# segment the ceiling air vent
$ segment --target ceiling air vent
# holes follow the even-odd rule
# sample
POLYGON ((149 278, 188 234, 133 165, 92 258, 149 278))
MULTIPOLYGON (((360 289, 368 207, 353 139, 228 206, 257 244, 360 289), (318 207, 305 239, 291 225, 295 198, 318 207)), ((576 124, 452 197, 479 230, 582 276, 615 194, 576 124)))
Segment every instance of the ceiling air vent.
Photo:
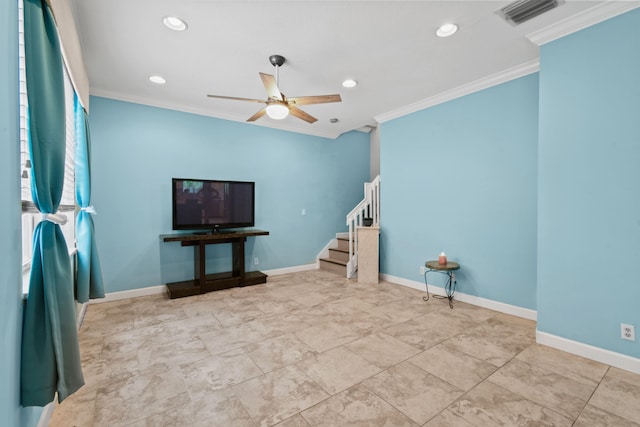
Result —
POLYGON ((518 0, 495 12, 510 23, 515 26, 525 22, 564 3, 564 0, 518 0))

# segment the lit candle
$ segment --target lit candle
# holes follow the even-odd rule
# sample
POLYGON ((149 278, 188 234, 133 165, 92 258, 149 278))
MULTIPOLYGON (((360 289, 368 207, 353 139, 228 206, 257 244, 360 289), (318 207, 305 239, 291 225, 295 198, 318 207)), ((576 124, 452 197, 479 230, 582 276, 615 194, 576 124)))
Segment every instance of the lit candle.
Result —
POLYGON ((445 253, 443 252, 439 255, 438 262, 441 265, 446 265, 447 263, 447 258, 445 253))

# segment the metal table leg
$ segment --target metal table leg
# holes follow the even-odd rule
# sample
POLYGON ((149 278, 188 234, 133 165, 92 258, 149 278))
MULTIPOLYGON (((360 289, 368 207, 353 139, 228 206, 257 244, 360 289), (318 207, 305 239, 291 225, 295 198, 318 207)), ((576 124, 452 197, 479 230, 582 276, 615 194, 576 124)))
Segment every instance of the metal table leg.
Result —
POLYGON ((447 275, 448 278, 447 283, 444 288, 446 296, 440 296, 434 295, 434 298, 447 298, 449 301, 449 305, 452 310, 453 306, 452 303, 454 295, 457 282, 456 280, 455 273, 452 271, 435 270, 431 269, 427 269, 424 275, 425 281, 426 297, 422 296, 424 301, 428 301, 430 297, 429 295, 428 286, 427 275, 431 272, 435 272, 447 275))

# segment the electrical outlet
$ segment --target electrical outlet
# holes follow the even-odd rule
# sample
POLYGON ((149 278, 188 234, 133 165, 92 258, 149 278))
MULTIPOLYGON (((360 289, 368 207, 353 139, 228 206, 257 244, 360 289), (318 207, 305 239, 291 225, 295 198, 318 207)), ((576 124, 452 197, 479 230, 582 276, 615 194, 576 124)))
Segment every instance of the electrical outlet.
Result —
POLYGON ((420 274, 423 275, 424 275, 426 270, 425 266, 420 266, 420 274))
POLYGON ((254 263, 254 265, 258 265, 259 263, 259 259, 258 257, 254 257, 253 261, 254 263))
POLYGON ((306 215, 306 209, 303 208, 301 211, 301 215, 303 216, 306 215))
POLYGON ((635 329, 634 325, 622 324, 621 325, 621 338, 625 340, 634 341, 635 341, 635 329))

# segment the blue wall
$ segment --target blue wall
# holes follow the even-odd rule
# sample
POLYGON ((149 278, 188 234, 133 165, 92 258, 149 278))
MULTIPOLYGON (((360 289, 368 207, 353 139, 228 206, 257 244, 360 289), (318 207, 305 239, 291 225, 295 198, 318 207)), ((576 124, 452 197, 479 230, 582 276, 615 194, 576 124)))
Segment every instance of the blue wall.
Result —
POLYGON ((0 33, 0 57, 4 58, 0 66, 0 143, 0 194, 4 203, 0 211, 0 298, 0 396, 0 424, 8 426, 31 426, 36 425, 42 410, 38 408, 21 409, 19 402, 19 382, 22 317, 21 222, 19 151, 18 45, 18 10, 16 1, 0 1, 0 26, 5 29, 0 33))
MULTIPOLYGON (((158 235, 171 232, 171 177, 256 181, 256 228, 270 231, 269 236, 248 239, 246 247, 247 270, 268 270, 314 263, 318 253, 336 233, 345 230, 345 216, 363 197, 363 183, 369 180, 369 134, 353 131, 333 140, 108 99, 92 97, 90 119, 92 146, 93 202, 99 214, 95 217, 98 248, 102 262, 106 292, 135 289, 188 279, 193 276, 193 251, 176 243, 161 243, 158 235), (259 258, 259 266, 249 265, 254 256, 259 258)), ((207 247, 207 268, 209 272, 226 271, 231 269, 231 250, 228 244, 207 247)))
MULTIPOLYGON (((536 309, 536 191, 538 104, 538 75, 534 74, 493 87, 383 124, 381 134, 382 223, 381 238, 381 272, 419 282, 424 280, 418 271, 426 260, 435 259, 442 250, 450 259, 462 264, 458 276, 458 289, 464 293, 531 309, 536 309)), ((430 276, 430 283, 438 284, 438 277, 430 276)))
POLYGON ((640 340, 629 342, 620 339, 620 323, 631 323, 640 329, 640 291, 637 269, 640 259, 640 77, 640 9, 627 13, 541 47, 540 112, 538 281, 538 330, 632 356, 640 357, 640 340))

